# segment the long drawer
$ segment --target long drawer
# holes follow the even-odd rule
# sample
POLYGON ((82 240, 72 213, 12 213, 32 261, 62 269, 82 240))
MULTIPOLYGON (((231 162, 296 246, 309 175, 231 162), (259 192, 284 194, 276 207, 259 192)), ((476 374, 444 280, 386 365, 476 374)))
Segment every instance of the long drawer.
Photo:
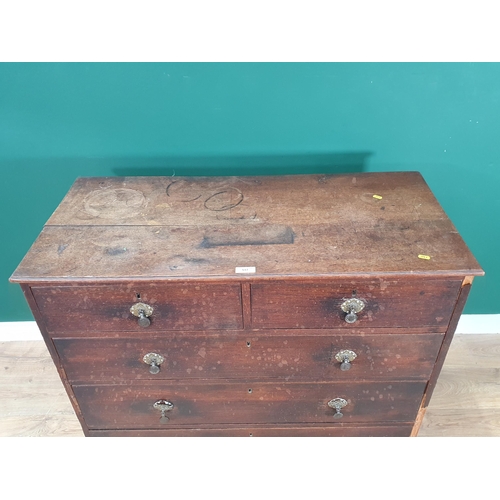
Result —
POLYGON ((334 281, 330 283, 302 283, 292 284, 287 282, 257 283, 251 285, 252 323, 253 328, 351 328, 355 327, 386 328, 404 328, 429 327, 444 332, 448 325, 461 285, 461 281, 449 280, 378 280, 362 280, 334 281), (346 312, 342 308, 342 304, 351 299, 356 299, 363 303, 363 309, 357 314, 357 318, 352 324, 346 323, 346 312))
POLYGON ((70 381, 83 383, 106 382, 122 383, 135 380, 182 379, 257 379, 278 378, 288 380, 329 380, 346 381, 368 379, 425 379, 429 377, 442 340, 443 334, 398 334, 302 336, 282 335, 265 336, 253 333, 219 332, 215 335, 207 336, 198 334, 170 335, 139 340, 131 338, 57 338, 53 340, 70 381))
POLYGON ((221 383, 183 382, 175 383, 159 382, 124 385, 74 385, 73 389, 88 427, 92 429, 128 429, 173 427, 186 425, 193 426, 204 424, 241 424, 328 423, 343 422, 347 423, 408 422, 413 420, 418 410, 426 383, 422 381, 416 382, 354 382, 347 385, 343 383, 281 383, 275 382, 221 383), (327 403, 341 399, 347 403, 341 410, 342 418, 336 418, 338 411, 327 403), (164 409, 167 404, 172 406, 168 411, 164 409))
POLYGON ((186 330, 237 329, 243 327, 241 296, 241 288, 239 284, 207 284, 199 285, 190 283, 148 284, 131 285, 126 283, 119 285, 87 286, 64 286, 50 287, 40 286, 32 287, 32 291, 49 333, 78 333, 84 335, 94 332, 124 331, 141 332, 145 330, 149 332, 169 330, 175 331, 186 330), (130 310, 133 304, 144 303, 154 308, 149 318, 151 324, 146 328, 139 326, 137 317, 132 314, 130 310))
POLYGON ((390 425, 346 425, 338 424, 332 425, 312 425, 296 426, 292 425, 286 426, 282 425, 273 427, 263 426, 240 427, 230 426, 223 428, 209 428, 205 427, 191 428, 169 428, 165 426, 161 429, 145 429, 93 430, 89 432, 89 436, 104 437, 192 437, 224 437, 228 436, 245 437, 409 437, 413 428, 413 423, 402 423, 390 425))

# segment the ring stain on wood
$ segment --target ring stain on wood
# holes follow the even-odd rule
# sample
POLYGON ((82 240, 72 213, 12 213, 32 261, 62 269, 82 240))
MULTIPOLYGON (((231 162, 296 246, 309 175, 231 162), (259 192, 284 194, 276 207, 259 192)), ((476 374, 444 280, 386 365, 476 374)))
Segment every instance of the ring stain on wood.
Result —
POLYGON ((141 191, 132 189, 120 188, 113 189, 95 190, 89 193, 84 201, 84 211, 88 214, 94 217, 115 219, 129 218, 137 215, 145 203, 145 196, 141 191))
POLYGON ((227 188, 213 194, 206 199, 204 205, 208 210, 217 211, 224 211, 229 210, 238 206, 243 201, 244 197, 243 193, 237 188, 231 187, 232 188, 227 188))

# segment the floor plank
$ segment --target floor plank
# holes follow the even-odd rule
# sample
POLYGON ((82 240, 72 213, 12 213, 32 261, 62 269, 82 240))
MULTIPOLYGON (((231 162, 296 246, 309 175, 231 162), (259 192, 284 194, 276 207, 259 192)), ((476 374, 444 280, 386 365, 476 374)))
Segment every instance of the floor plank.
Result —
POLYGON ((500 334, 489 334, 485 335, 455 335, 419 433, 420 437, 433 436, 474 437, 500 436, 500 334))
POLYGON ((0 437, 15 436, 83 436, 83 433, 55 367, 43 341, 34 341, 18 342, 0 342, 0 437))
MULTIPOLYGON (((500 335, 456 335, 453 341, 432 399, 419 432, 419 437, 444 436, 500 436, 500 335)), ((39 341, 15 342, 0 342, 0 437, 15 436, 84 436, 50 356, 43 342, 39 341)))
POLYGON ((427 411, 418 436, 421 437, 496 437, 500 436, 500 408, 496 407, 488 410, 480 410, 467 412, 454 409, 445 410, 430 408, 427 411))

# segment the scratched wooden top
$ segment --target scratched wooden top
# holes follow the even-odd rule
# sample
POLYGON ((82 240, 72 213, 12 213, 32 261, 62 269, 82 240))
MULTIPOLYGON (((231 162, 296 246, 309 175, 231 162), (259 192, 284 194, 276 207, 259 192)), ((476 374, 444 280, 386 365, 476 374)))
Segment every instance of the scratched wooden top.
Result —
POLYGON ((368 173, 352 175, 308 175, 269 177, 133 177, 81 178, 77 180, 47 223, 36 241, 11 278, 15 282, 82 280, 103 280, 152 278, 179 279, 221 277, 234 278, 262 277, 371 276, 410 274, 461 276, 483 274, 480 267, 418 172, 368 173), (241 274, 235 272, 237 267, 255 267, 255 273, 241 274))

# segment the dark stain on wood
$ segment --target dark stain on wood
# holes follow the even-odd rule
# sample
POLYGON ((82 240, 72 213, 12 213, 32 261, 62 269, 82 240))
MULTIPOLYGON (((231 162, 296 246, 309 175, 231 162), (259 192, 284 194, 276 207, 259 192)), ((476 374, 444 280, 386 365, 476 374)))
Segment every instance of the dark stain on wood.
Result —
POLYGON ((110 247, 112 248, 107 248, 104 250, 105 254, 112 256, 115 256, 125 254, 123 253, 127 252, 127 248, 123 247, 110 247))
POLYGON ((57 252, 60 256, 66 248, 67 248, 68 244, 60 244, 58 247, 58 248, 57 252))
POLYGON ((211 248, 223 246, 242 246, 293 244, 295 237, 292 227, 280 225, 259 225, 253 226, 249 224, 242 226, 236 226, 232 227, 228 230, 216 229, 208 230, 198 248, 211 248))

